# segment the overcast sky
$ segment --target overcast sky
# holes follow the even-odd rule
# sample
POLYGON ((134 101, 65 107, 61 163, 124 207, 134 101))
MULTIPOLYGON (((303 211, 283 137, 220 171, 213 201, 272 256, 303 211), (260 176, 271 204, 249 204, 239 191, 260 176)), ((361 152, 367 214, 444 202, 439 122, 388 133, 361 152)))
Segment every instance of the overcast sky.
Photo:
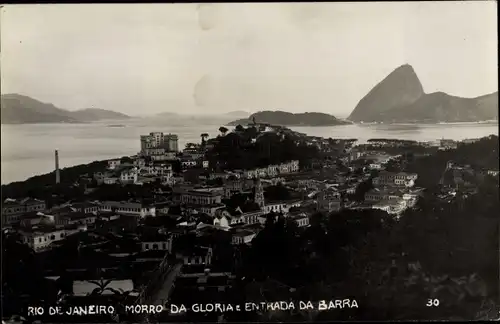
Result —
POLYGON ((472 97, 497 91, 497 32, 496 1, 474 1, 470 2, 343 3, 245 4, 152 4, 6 5, 1 12, 1 93, 18 93, 71 110, 92 107, 109 109, 135 115, 172 111, 186 113, 273 110, 283 110, 295 112, 318 111, 346 117, 363 96, 377 83, 398 66, 407 63, 413 66, 426 92, 443 91, 453 95, 472 97))

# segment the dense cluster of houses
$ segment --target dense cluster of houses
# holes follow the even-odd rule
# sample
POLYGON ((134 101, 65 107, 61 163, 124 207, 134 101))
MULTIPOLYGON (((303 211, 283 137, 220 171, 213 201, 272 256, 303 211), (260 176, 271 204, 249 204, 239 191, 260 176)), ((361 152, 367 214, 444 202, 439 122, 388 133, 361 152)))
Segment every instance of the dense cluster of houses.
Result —
MULTIPOLYGON (((171 159, 179 159, 176 134, 151 133, 141 137, 141 153, 130 158, 109 160, 107 168, 92 175, 97 185, 122 184, 141 185, 149 181, 157 181, 173 189, 158 196, 157 202, 147 204, 136 201, 103 201, 71 202, 48 209, 44 201, 28 198, 20 200, 6 199, 2 206, 2 222, 20 235, 22 241, 38 253, 57 248, 68 238, 78 236, 86 237, 87 242, 82 244, 102 253, 117 263, 124 262, 123 255, 133 255, 132 262, 163 268, 170 266, 167 255, 183 266, 178 273, 172 300, 186 300, 186 291, 200 291, 201 287, 224 291, 234 280, 229 268, 214 272, 212 268, 214 250, 204 242, 184 246, 182 240, 188 233, 202 240, 218 232, 230 235, 234 247, 251 244, 270 218, 282 217, 297 224, 298 229, 308 228, 313 212, 320 211, 331 213, 345 209, 380 209, 398 218, 404 210, 414 207, 425 189, 416 187, 418 174, 403 172, 389 172, 385 170, 386 164, 402 157, 378 151, 372 151, 351 145, 356 141, 340 141, 311 138, 311 145, 328 146, 341 146, 327 151, 342 152, 335 161, 321 161, 320 170, 301 170, 298 160, 253 170, 234 170, 200 175, 196 184, 187 180, 173 170, 171 159), (116 245, 108 246, 110 235, 132 237, 138 249, 128 251, 116 250, 116 245), (265 198, 266 189, 282 185, 292 195, 287 200, 271 200, 265 198), (235 195, 247 197, 247 202, 235 207, 227 203, 235 195), (368 180, 374 186, 361 194, 365 201, 353 198, 368 180), (219 185, 209 185, 208 180, 220 179, 219 185), (355 163, 361 160, 371 161, 364 164, 355 163), (169 226, 156 224, 164 224, 163 220, 169 220, 169 226)), ((209 166, 202 153, 194 146, 186 149, 181 160, 181 170, 199 169, 206 170, 209 166)), ((144 294, 127 278, 110 278, 117 287, 123 284, 138 295, 144 294)), ((402 141, 374 140, 368 144, 378 147, 408 145, 402 141)), ((83 287, 86 278, 74 282, 77 291, 93 291, 83 287)), ((450 164, 450 169, 457 170, 466 168, 450 164)), ((452 145, 441 140, 440 145, 452 145)))

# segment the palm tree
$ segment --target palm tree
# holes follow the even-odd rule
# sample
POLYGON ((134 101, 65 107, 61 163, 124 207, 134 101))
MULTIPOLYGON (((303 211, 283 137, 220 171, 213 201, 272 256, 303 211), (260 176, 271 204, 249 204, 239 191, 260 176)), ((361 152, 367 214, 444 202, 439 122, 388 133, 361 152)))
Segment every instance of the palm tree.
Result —
POLYGON ((207 133, 203 133, 200 135, 202 139, 202 143, 200 143, 204 146, 206 142, 206 138, 210 137, 209 136, 209 134, 207 133))
POLYGON ((226 127, 222 126, 219 128, 219 130, 222 134, 224 137, 225 135, 228 131, 228 129, 226 127))
POLYGON ((106 280, 101 278, 102 279, 96 280, 88 280, 88 282, 93 284, 97 286, 89 295, 101 295, 106 291, 113 291, 112 288, 106 287, 113 281, 109 279, 106 280))

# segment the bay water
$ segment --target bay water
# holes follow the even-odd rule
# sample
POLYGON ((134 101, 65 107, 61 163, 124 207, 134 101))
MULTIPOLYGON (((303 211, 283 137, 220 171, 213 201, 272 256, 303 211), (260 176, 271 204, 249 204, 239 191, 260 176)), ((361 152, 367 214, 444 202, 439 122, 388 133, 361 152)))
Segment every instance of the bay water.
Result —
MULTIPOLYGON (((105 121, 83 124, 39 124, 1 125, 1 183, 5 184, 15 181, 22 181, 32 176, 54 171, 54 150, 59 150, 60 167, 62 168, 95 161, 137 154, 140 149, 139 136, 155 131, 179 135, 179 147, 183 148, 187 142, 201 142, 200 134, 207 133, 212 137, 219 134, 219 127, 229 121, 189 119, 178 121, 142 118, 123 121, 105 121)), ((498 135, 498 123, 457 123, 452 124, 412 125, 357 124, 341 126, 321 127, 289 127, 294 130, 308 135, 335 138, 357 138, 361 143, 371 138, 386 138, 425 141, 430 141, 443 138, 457 140, 482 137, 494 134, 498 135)))

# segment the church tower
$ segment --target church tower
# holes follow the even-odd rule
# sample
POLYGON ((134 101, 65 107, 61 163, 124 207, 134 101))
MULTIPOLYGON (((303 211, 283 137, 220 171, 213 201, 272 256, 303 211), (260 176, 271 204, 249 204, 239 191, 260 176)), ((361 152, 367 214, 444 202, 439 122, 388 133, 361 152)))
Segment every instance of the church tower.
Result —
POLYGON ((254 199, 255 203, 257 203, 261 209, 261 211, 264 207, 265 202, 264 199, 264 192, 260 178, 256 177, 258 178, 255 181, 255 195, 254 199))

